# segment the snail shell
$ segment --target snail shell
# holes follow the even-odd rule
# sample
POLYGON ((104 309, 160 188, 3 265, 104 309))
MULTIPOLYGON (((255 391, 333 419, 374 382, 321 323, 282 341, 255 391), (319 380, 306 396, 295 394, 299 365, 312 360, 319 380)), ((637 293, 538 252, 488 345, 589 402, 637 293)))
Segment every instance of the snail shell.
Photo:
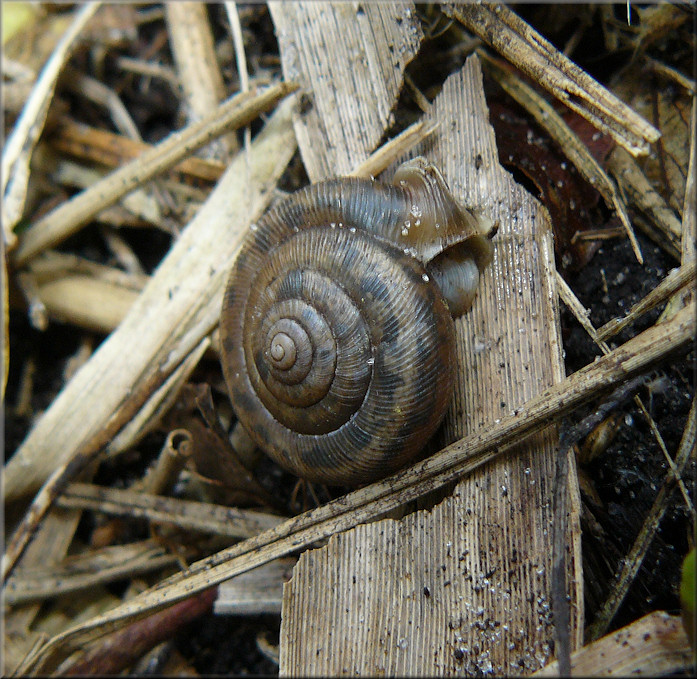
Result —
POLYGON ((439 172, 420 157, 399 167, 392 186, 355 178, 330 180, 302 189, 268 212, 251 231, 233 266, 226 289, 220 324, 223 369, 235 412, 256 443, 289 471, 310 481, 352 485, 370 481, 396 470, 421 450, 441 422, 451 397, 454 377, 454 329, 450 305, 459 312, 470 304, 481 271, 491 258, 491 246, 477 219, 456 204, 439 172), (440 288, 448 290, 447 302, 440 288))

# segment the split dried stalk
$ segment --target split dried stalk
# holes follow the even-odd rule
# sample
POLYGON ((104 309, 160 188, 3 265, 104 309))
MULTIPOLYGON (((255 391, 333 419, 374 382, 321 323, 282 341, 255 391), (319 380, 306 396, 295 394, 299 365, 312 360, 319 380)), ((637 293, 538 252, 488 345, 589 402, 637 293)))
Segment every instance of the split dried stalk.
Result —
POLYGON ((695 305, 691 304, 668 321, 651 328, 545 391, 494 425, 485 427, 447 447, 432 457, 392 476, 290 520, 273 529, 194 564, 185 572, 172 577, 111 611, 84 624, 69 629, 53 638, 35 656, 31 667, 33 671, 48 671, 72 647, 121 627, 129 620, 175 602, 231 577, 363 522, 374 519, 401 505, 459 478, 492 459, 528 435, 538 431, 609 388, 649 369, 657 362, 690 346, 695 332, 695 305))
POLYGON ((443 7, 444 13, 460 21, 468 30, 477 35, 514 65, 570 108, 578 113, 603 132, 611 135, 616 142, 625 148, 634 156, 647 155, 650 144, 658 140, 660 132, 575 64, 530 26, 503 4, 477 4, 447 5, 443 7))
POLYGON ((57 500, 57 504, 62 507, 89 509, 114 516, 149 519, 152 523, 169 524, 185 530, 190 530, 236 538, 248 538, 275 527, 283 521, 282 517, 257 511, 240 509, 201 502, 184 500, 135 491, 107 488, 88 484, 74 483, 69 485, 57 500))
POLYGON ((100 182, 76 196, 33 224, 22 237, 14 255, 15 264, 20 265, 41 251, 62 241, 74 233, 101 210, 111 205, 135 188, 189 156, 224 132, 241 127, 252 121, 260 114, 273 108, 278 101, 297 89, 293 84, 280 83, 257 95, 242 93, 231 98, 202 120, 170 136, 152 149, 106 177, 100 182))

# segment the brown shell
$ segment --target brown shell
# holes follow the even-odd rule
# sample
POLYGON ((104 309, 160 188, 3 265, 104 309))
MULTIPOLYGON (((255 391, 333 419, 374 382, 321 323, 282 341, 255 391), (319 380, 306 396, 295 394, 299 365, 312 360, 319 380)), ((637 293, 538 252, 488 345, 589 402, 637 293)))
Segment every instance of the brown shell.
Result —
POLYGON ((454 327, 448 306, 426 266, 400 243, 390 244, 383 235, 395 232, 414 205, 414 191, 349 177, 313 185, 291 196, 270 212, 254 227, 236 259, 226 288, 220 324, 223 369, 235 412, 256 443, 284 467, 308 481, 352 485, 367 482, 395 471, 420 451, 442 421, 452 394, 454 374, 454 327))

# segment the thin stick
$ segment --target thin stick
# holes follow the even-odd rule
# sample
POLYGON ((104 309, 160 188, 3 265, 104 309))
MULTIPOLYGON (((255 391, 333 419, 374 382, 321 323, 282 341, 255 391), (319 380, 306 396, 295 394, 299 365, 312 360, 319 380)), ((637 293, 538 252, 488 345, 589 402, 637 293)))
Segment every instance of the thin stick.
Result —
POLYGON ((642 315, 659 304, 664 302, 676 292, 687 285, 694 285, 697 274, 697 265, 692 261, 670 272, 654 289, 632 307, 624 317, 612 319, 597 330, 598 339, 605 340, 617 334, 642 315))
POLYGON ((352 176, 370 178, 376 176, 393 162, 435 131, 438 126, 432 123, 428 124, 424 121, 418 121, 408 127, 398 135, 381 146, 349 174, 352 176))
POLYGON ((585 437, 615 409, 621 406, 647 380, 643 375, 632 379, 621 385, 593 412, 576 425, 566 430, 560 438, 556 464, 556 475, 554 489, 553 558, 553 576, 552 580, 553 594, 552 602, 554 619, 555 649, 561 676, 571 676, 571 648, 569 632, 570 618, 569 604, 566 593, 566 555, 565 540, 567 529, 567 511, 568 489, 565 481, 569 472, 569 459, 572 454, 572 446, 585 437))

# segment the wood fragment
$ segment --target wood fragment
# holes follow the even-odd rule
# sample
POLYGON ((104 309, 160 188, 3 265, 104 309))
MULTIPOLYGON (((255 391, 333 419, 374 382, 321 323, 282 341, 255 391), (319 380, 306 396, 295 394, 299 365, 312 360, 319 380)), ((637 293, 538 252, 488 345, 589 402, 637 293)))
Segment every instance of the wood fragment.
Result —
MULTIPOLYGON (((679 616, 673 616, 661 611, 651 613, 625 627, 586 646, 572 655, 571 670, 574 676, 607 676, 624 677, 632 675, 641 676, 671 676, 677 673, 694 671, 694 662, 688 640, 679 616)), ((534 677, 559 677, 559 665, 554 661, 532 675, 534 677)))
POLYGON ((86 675, 93 676, 118 674, 164 640, 172 638, 179 630, 209 611, 216 595, 215 590, 209 590, 192 597, 172 607, 134 624, 108 638, 98 645, 88 650, 80 659, 71 661, 64 667, 60 668, 59 675, 76 676, 86 675))
POLYGON ((561 53, 548 41, 504 4, 479 4, 443 5, 444 14, 455 18, 544 88, 551 92, 557 99, 585 118, 600 130, 611 135, 616 141, 634 156, 648 155, 650 145, 660 138, 660 132, 561 53))
POLYGON ((649 370, 655 363, 691 346, 697 326, 694 303, 678 312, 671 320, 651 328, 523 404, 514 413, 459 440, 426 460, 323 506, 287 521, 273 529, 194 564, 185 572, 164 581, 120 606, 85 623, 66 630, 54 637, 37 651, 24 671, 46 672, 64 657, 67 650, 122 626, 128 622, 262 564, 295 551, 316 541, 380 516, 401 505, 461 477, 508 450, 510 446, 564 416, 583 403, 633 376, 649 370))
POLYGON ((25 270, 31 277, 36 285, 40 286, 66 276, 77 275, 94 278, 133 291, 140 291, 147 282, 148 276, 131 275, 118 268, 96 262, 91 259, 70 253, 65 253, 55 250, 48 250, 32 261, 25 270))

